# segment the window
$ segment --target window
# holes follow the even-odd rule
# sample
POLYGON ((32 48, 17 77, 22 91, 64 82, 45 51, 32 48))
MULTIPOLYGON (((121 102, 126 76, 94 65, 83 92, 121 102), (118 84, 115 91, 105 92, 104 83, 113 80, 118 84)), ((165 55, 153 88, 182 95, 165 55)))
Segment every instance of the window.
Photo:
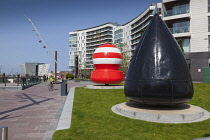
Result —
POLYGON ((190 22, 188 21, 182 21, 184 22, 174 23, 173 24, 172 32, 173 34, 180 33, 189 32, 189 30, 190 22))
POLYGON ((184 52, 190 52, 190 39, 188 38, 186 38, 182 40, 182 45, 184 52))
POLYGON ((208 12, 210 12, 210 0, 208 0, 208 12))
POLYGON ((74 37, 78 35, 76 34, 70 34, 70 37, 74 37))
POLYGON ((189 13, 189 9, 190 11, 189 6, 190 8, 189 3, 177 3, 179 4, 175 4, 172 8, 171 10, 164 11, 164 15, 165 17, 170 16, 182 14, 189 13))
POLYGON ((189 13, 189 4, 185 4, 183 5, 178 5, 173 7, 172 10, 173 15, 184 14, 185 13, 189 13))
POLYGON ((210 32, 210 17, 208 17, 208 32, 210 32))
POLYGON ((210 51, 210 36, 208 36, 208 51, 210 51))

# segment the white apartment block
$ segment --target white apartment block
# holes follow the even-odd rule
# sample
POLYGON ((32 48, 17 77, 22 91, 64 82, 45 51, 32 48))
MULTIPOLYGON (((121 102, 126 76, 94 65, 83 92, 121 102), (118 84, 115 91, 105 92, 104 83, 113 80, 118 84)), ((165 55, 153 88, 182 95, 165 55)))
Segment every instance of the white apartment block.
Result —
POLYGON ((208 39, 207 39, 209 34, 208 29, 208 16, 210 16, 210 13, 208 13, 208 0, 184 0, 180 1, 172 0, 163 0, 163 4, 162 8, 163 18, 164 21, 170 29, 173 34, 175 38, 180 39, 178 38, 182 39, 183 47, 184 51, 187 52, 201 52, 208 51, 208 39))
POLYGON ((93 70, 92 55, 96 47, 107 42, 117 45, 120 43, 124 43, 126 45, 122 49, 128 50, 132 53, 137 45, 145 28, 146 28, 154 14, 158 12, 176 39, 182 47, 185 53, 185 56, 191 72, 192 78, 195 81, 203 81, 203 68, 210 66, 210 4, 210 0, 162 0, 162 3, 153 3, 149 6, 139 15, 135 18, 129 21, 123 25, 119 25, 116 23, 108 23, 90 28, 75 31, 69 33, 70 37, 69 52, 69 69, 77 71, 83 69, 93 70))
POLYGON ((113 43, 114 37, 114 31, 119 25, 116 23, 105 23, 105 24, 86 29, 74 31, 69 33, 69 38, 70 42, 69 45, 69 67, 71 71, 75 74, 75 71, 82 70, 88 70, 85 72, 87 72, 93 69, 92 56, 96 48, 102 44, 109 43, 113 43))
POLYGON ((119 25, 118 23, 105 23, 105 24, 81 30, 77 30, 69 33, 69 69, 76 75, 78 74, 77 71, 82 70, 86 70, 86 73, 90 73, 91 70, 93 70, 92 56, 96 48, 101 45, 107 43, 111 43, 117 46, 121 43, 123 43, 123 49, 132 52, 135 48, 137 45, 142 34, 142 29, 143 29, 148 25, 150 20, 154 14, 156 10, 157 6, 160 10, 161 8, 161 3, 155 4, 157 3, 154 3, 149 6, 145 11, 135 18, 123 25, 119 25))
POLYGON ((210 48, 209 50, 210 42, 210 7, 210 0, 163 0, 162 3, 162 16, 163 20, 171 31, 174 36, 177 40, 181 40, 181 43, 185 53, 185 57, 189 66, 192 78, 195 81, 203 81, 204 77, 203 69, 210 66, 210 52, 209 54, 210 48))

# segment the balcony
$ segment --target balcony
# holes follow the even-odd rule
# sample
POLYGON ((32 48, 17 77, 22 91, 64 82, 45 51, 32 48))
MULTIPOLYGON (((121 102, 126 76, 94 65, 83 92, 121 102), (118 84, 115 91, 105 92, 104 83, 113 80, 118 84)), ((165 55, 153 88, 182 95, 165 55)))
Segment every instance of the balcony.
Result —
POLYGON ((132 35, 138 32, 147 26, 150 22, 150 20, 148 20, 148 21, 144 23, 139 26, 137 26, 139 27, 131 30, 131 35, 132 35))
POLYGON ((96 35, 103 32, 112 31, 114 29, 111 27, 106 27, 98 30, 92 31, 86 33, 87 36, 92 35, 96 35))
POLYGON ((87 68, 85 69, 94 69, 93 66, 94 65, 89 65, 85 67, 87 68))
POLYGON ((87 39, 99 38, 100 37, 108 35, 112 35, 113 34, 112 31, 107 31, 103 33, 99 33, 94 35, 87 36, 87 39))
POLYGON ((132 40, 139 38, 143 33, 143 31, 138 33, 137 33, 131 36, 132 40))
POLYGON ((154 15, 155 10, 153 11, 149 11, 151 12, 146 15, 146 16, 142 18, 138 21, 131 25, 131 29, 133 29, 140 25, 146 21, 151 17, 154 15))
POLYGON ((86 61, 86 65, 93 65, 93 61, 86 61))
POLYGON ((187 5, 189 4, 185 5, 178 6, 182 8, 177 8, 177 7, 172 10, 168 10, 164 12, 164 17, 172 16, 177 15, 189 13, 189 5, 187 5))
POLYGON ((86 51, 86 54, 93 54, 95 49, 93 47, 92 50, 88 50, 86 51), (92 51, 93 50, 93 51, 92 51))
POLYGON ((131 45, 137 44, 138 43, 140 39, 134 39, 136 40, 132 40, 131 45))
POLYGON ((87 43, 91 43, 100 41, 100 42, 105 40, 108 39, 112 39, 113 38, 112 35, 108 35, 104 36, 101 36, 97 38, 89 39, 86 40, 87 43))
POLYGON ((169 30, 170 30, 172 34, 184 33, 189 32, 189 28, 191 27, 188 26, 181 26, 183 27, 169 28, 169 30))

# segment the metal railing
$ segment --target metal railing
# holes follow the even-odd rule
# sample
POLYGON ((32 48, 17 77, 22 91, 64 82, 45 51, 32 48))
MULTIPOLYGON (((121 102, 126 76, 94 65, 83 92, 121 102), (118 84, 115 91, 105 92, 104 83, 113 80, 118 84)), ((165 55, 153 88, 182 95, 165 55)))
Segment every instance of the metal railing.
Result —
POLYGON ((42 77, 38 76, 22 77, 10 77, 6 76, 8 77, 0 77, 0 86, 6 86, 4 87, 9 86, 26 86, 33 85, 41 83, 42 77))
POLYGON ((184 7, 186 8, 178 8, 174 10, 169 10, 165 11, 164 16, 165 17, 177 15, 189 13, 189 6, 184 7))
POLYGON ((172 34, 182 33, 189 32, 189 26, 183 26, 183 27, 169 28, 172 34))

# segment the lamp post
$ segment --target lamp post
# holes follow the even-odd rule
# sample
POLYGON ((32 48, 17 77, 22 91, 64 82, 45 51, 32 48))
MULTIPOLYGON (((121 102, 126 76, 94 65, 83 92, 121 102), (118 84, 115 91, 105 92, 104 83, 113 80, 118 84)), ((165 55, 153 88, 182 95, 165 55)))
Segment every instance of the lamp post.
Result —
POLYGON ((35 26, 31 19, 25 16, 25 17, 31 24, 33 28, 32 31, 35 31, 38 38, 39 37, 40 38, 39 43, 43 43, 44 44, 43 48, 48 49, 47 52, 48 53, 52 55, 54 59, 54 82, 57 83, 56 75, 57 73, 57 51, 55 51, 55 55, 52 54, 49 49, 45 41, 42 37, 41 35, 35 26))
POLYGON ((81 73, 82 65, 82 60, 81 62, 82 57, 81 54, 82 56, 82 51, 78 51, 78 76, 76 77, 79 77, 80 76, 82 72, 81 73))
POLYGON ((56 79, 57 75, 57 51, 55 51, 55 60, 54 64, 55 62, 54 67, 55 65, 54 69, 55 73, 54 71, 54 75, 55 79, 54 77, 54 82, 57 83, 57 77, 56 79))
POLYGON ((0 73, 1 75, 2 64, 0 67, 0 73))
POLYGON ((75 70, 74 75, 75 73, 75 78, 77 78, 78 74, 78 55, 76 55, 75 58, 75 70))

